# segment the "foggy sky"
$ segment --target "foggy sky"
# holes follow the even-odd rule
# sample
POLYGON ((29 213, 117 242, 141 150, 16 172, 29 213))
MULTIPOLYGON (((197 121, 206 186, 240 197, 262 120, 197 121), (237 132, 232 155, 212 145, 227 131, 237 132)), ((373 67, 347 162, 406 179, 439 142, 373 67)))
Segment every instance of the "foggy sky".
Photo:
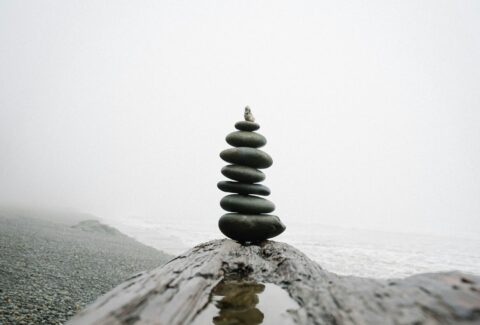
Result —
POLYGON ((223 1, 1 1, 0 9, 0 204, 38 205, 67 207, 109 218, 121 216, 166 221, 216 223, 223 212, 218 203, 223 194, 215 186, 222 179, 219 152, 228 147, 224 139, 242 117, 244 105, 250 105, 268 142, 263 149, 275 159, 264 183, 271 188, 277 215, 286 223, 320 223, 352 227, 449 234, 479 233, 480 229, 480 1, 223 1))

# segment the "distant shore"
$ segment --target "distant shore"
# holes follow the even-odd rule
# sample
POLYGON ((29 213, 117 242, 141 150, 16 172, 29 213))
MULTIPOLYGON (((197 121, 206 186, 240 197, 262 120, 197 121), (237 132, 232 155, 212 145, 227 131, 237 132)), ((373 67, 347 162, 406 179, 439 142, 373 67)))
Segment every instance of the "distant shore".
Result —
POLYGON ((61 324, 98 297, 138 272, 155 268, 167 262, 172 256, 142 244, 112 228, 93 220, 81 223, 74 227, 57 221, 53 222, 47 220, 0 210, 0 324, 61 324))

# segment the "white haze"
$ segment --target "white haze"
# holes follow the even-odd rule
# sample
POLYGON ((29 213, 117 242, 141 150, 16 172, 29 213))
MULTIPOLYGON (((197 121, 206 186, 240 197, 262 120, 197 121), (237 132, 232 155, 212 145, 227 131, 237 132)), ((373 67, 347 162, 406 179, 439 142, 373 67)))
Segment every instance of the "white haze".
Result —
POLYGON ((264 150, 273 156, 274 165, 266 171, 266 185, 272 189, 271 197, 284 224, 321 223, 339 226, 464 236, 480 232, 480 1, 224 1, 1 1, 0 11, 0 204, 67 207, 109 218, 146 218, 161 222, 202 222, 214 229, 222 211, 218 203, 222 195, 215 183, 222 179, 219 152, 228 147, 224 139, 242 117, 244 105, 249 104, 269 142, 264 150))

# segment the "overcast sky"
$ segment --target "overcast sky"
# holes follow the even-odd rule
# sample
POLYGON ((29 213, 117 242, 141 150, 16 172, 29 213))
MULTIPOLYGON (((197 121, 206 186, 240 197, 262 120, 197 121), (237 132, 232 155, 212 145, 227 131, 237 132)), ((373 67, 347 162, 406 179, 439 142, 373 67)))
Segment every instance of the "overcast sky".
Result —
POLYGON ((215 186, 222 179, 219 152, 228 147, 224 138, 243 117, 243 107, 249 104, 268 142, 264 149, 275 159, 264 183, 271 188, 277 214, 287 225, 299 222, 415 232, 452 234, 479 233, 480 223, 480 1, 470 1, 224 1, 0 1, 0 203, 69 207, 108 218, 129 216, 167 222, 183 220, 216 224, 223 212, 218 203, 223 194, 215 186))

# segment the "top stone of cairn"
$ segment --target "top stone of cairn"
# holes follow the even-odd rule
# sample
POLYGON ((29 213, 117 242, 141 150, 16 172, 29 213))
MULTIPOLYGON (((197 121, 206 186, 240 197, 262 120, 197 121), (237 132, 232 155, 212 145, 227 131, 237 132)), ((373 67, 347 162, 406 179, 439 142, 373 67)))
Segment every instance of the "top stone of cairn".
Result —
POLYGON ((255 119, 248 105, 245 108, 244 117, 245 121, 240 121, 235 124, 235 128, 241 131, 255 131, 259 129, 260 125, 256 123, 255 124, 255 119))

